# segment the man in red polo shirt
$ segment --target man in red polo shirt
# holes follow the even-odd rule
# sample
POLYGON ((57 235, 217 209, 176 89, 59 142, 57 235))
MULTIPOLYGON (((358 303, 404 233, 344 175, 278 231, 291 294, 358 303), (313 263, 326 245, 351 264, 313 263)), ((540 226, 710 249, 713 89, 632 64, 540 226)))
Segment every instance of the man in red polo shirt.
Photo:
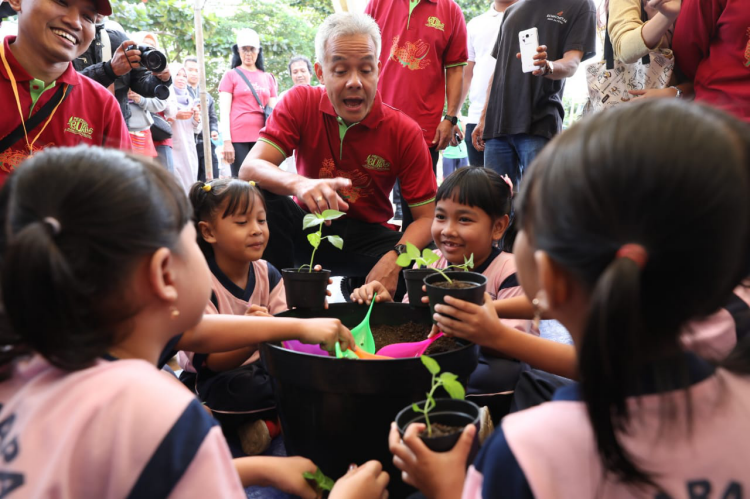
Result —
POLYGON ((108 15, 112 12, 108 0, 68 0, 61 2, 54 0, 9 0, 10 5, 18 14, 18 35, 5 37, 0 50, 0 100, 4 116, 0 123, 0 186, 8 176, 27 156, 47 147, 76 145, 82 143, 124 149, 131 149, 130 138, 118 104, 113 95, 96 82, 78 74, 71 62, 87 49, 94 38, 96 14, 108 15), (32 128, 34 117, 41 109, 44 117, 32 128))
POLYGON ((430 157, 419 126, 406 115, 382 103, 377 90, 380 42, 378 26, 370 17, 360 14, 341 13, 330 16, 320 28, 316 37, 316 76, 325 87, 298 86, 291 89, 277 106, 240 170, 240 178, 257 181, 267 192, 267 216, 271 235, 264 257, 279 268, 296 266, 309 261, 310 247, 302 230, 302 219, 306 211, 319 212, 328 209, 347 211, 347 216, 333 222, 324 232, 341 236, 345 240, 342 252, 324 243, 315 255, 316 261, 340 275, 363 276, 370 270, 367 279, 383 282, 390 291, 395 291, 400 269, 395 261, 407 241, 424 248, 431 240, 430 228, 433 215, 436 180, 430 164, 430 157), (403 195, 416 221, 402 234, 387 224, 393 212, 388 196, 397 178, 402 182, 403 195), (298 174, 288 173, 276 167, 296 150, 298 174), (295 196, 297 204, 292 202, 288 195, 295 196))
MULTIPOLYGON (((376 20, 381 30, 384 46, 380 56, 382 70, 378 87, 384 102, 401 110, 415 120, 423 130, 424 138, 430 150, 434 172, 441 149, 445 149, 451 141, 455 146, 454 133, 462 140, 464 134, 457 125, 457 117, 460 111, 464 71, 468 58, 466 24, 461 9, 454 0, 371 0, 364 11, 376 20), (447 98, 447 112, 443 115, 447 98)), ((404 227, 410 223, 409 213, 404 212, 404 227)))

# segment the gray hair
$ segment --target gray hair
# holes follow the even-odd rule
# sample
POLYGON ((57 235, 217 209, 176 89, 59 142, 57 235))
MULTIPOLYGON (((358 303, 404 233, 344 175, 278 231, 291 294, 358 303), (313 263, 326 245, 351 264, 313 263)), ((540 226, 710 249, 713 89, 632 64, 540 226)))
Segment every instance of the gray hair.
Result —
POLYGON ((370 37, 374 43, 376 60, 379 59, 381 50, 381 35, 379 27, 375 21, 369 16, 365 14, 342 12, 331 15, 327 18, 320 27, 315 38, 316 58, 318 63, 323 63, 325 59, 325 55, 326 43, 330 40, 341 36, 362 35, 366 35, 370 37))

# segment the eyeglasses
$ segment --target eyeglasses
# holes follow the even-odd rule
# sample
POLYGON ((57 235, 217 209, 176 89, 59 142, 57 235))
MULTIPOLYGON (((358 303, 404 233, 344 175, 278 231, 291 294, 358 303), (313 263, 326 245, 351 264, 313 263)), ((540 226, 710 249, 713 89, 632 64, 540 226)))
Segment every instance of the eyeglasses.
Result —
POLYGON ((249 46, 244 46, 239 50, 244 53, 255 53, 259 50, 258 49, 257 47, 249 46))

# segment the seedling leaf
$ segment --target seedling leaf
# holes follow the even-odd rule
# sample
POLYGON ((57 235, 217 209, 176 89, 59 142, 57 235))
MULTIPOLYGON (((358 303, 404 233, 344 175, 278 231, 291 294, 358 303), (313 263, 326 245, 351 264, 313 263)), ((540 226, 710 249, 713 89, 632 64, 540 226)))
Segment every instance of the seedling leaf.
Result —
POLYGON ((314 481, 319 489, 326 491, 331 491, 334 485, 334 481, 330 478, 323 474, 323 472, 318 467, 315 473, 303 472, 303 476, 305 479, 314 481))
POLYGON ((345 214, 344 212, 328 209, 330 210, 325 210, 321 213, 320 217, 325 221, 328 221, 333 220, 339 218, 345 214))
POLYGON ((425 248, 422 253, 422 257, 427 265, 431 265, 437 262, 440 258, 435 252, 428 248, 425 248))
POLYGON ((407 267, 411 264, 412 260, 412 257, 407 253, 403 253, 398 256, 397 260, 397 264, 402 267, 407 267))
POLYGON ((433 359, 427 356, 423 355, 420 358, 422 362, 428 370, 432 375, 436 375, 440 372, 440 368, 438 362, 433 359))
POLYGON ((307 235, 307 238, 310 243, 313 247, 317 249, 319 247, 321 240, 321 236, 318 232, 314 232, 307 235))
POLYGON ((309 213, 304 216, 303 221, 303 230, 304 230, 318 226, 322 221, 317 214, 309 213))
POLYGON ((443 386, 446 391, 453 399, 464 399, 465 395, 465 391, 461 383, 455 380, 443 380, 443 386))
POLYGON ((343 248, 344 243, 343 239, 339 236, 333 235, 329 236, 327 236, 327 238, 331 244, 335 247, 340 250, 343 248))
POLYGON ((443 372, 440 376, 440 378, 444 383, 454 381, 458 378, 458 376, 452 373, 447 372, 443 372))
POLYGON ((412 407, 413 411, 417 412, 421 412, 421 410, 416 403, 412 403, 412 407))
POLYGON ((416 259, 420 257, 420 253, 418 248, 414 245, 411 243, 407 242, 406 245, 406 254, 412 259, 416 259))

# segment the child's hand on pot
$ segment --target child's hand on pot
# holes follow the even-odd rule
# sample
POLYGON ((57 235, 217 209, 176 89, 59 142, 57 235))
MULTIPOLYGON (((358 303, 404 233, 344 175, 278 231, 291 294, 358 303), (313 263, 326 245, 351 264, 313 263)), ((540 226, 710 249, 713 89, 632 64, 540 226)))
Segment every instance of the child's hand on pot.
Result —
POLYGON ((497 335, 497 329, 500 324, 494 304, 489 294, 485 293, 485 302, 482 306, 448 296, 444 297, 446 304, 435 304, 435 313, 433 317, 437 322, 438 328, 448 335, 459 337, 483 346, 490 346, 492 341, 497 335), (456 319, 451 319, 447 315, 456 319))
POLYGON ((258 305, 251 305, 247 310, 244 315, 248 316, 265 317, 273 317, 268 311, 267 307, 262 306, 258 305))
POLYGON ((388 497, 388 493, 386 487, 390 478, 387 472, 383 471, 381 463, 373 460, 368 462, 361 466, 352 465, 348 473, 339 479, 334 486, 329 496, 329 499, 347 499, 351 498, 364 499, 384 499, 388 497))
POLYGON ((388 302, 392 302, 393 300, 390 294, 383 284, 376 280, 374 280, 355 290, 351 293, 350 298, 353 302, 370 305, 373 295, 377 292, 376 303, 388 302))
POLYGON ((396 424, 392 423, 389 439, 389 448, 394 456, 393 461, 395 466, 402 471, 402 481, 417 488, 427 497, 432 499, 461 497, 466 474, 466 463, 477 428, 473 425, 467 426, 452 450, 440 453, 431 451, 420 438, 419 434, 426 428, 424 424, 414 423, 408 426, 402 440, 396 424))
POLYGON ((297 339, 303 343, 310 344, 318 344, 325 350, 331 352, 335 350, 335 346, 338 341, 342 351, 348 349, 352 350, 356 349, 356 344, 349 329, 342 325, 341 321, 337 319, 321 318, 314 318, 301 321, 301 331, 297 339))

